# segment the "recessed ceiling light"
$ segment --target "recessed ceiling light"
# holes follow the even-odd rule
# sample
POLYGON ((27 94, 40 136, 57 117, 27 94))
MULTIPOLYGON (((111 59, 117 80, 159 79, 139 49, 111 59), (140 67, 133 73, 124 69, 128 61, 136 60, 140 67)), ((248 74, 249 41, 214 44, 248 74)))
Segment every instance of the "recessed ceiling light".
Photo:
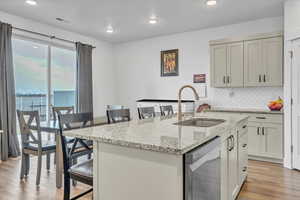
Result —
POLYGON ((206 3, 206 5, 211 6, 215 6, 217 4, 217 0, 207 0, 206 3))
POLYGON ((38 47, 37 46, 33 46, 34 49, 38 49, 38 47))
POLYGON ((35 0, 26 0, 26 3, 30 5, 34 5, 32 6, 37 5, 37 1, 35 0))
POLYGON ((155 16, 151 16, 149 20, 149 24, 154 24, 158 23, 157 17, 155 16))
POLYGON ((106 32, 111 34, 111 33, 115 32, 114 31, 112 26, 108 26, 106 30, 106 32))

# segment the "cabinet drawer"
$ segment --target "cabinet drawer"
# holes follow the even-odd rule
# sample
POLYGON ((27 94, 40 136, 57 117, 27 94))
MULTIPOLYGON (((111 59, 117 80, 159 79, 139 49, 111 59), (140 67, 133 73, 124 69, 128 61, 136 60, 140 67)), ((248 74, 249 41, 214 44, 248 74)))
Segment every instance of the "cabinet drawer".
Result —
POLYGON ((249 116, 249 121, 253 122, 264 123, 283 123, 283 117, 282 115, 270 114, 249 114, 250 118, 249 116))

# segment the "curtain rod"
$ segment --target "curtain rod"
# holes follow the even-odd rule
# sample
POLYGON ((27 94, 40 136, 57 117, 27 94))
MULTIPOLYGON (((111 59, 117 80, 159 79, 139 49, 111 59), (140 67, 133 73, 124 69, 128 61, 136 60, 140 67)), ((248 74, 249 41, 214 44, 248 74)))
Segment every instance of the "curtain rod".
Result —
MULTIPOLYGON (((54 39, 65 42, 69 43, 76 44, 76 42, 69 40, 57 37, 53 35, 48 35, 43 33, 37 32, 32 31, 16 27, 12 27, 13 29, 29 33, 37 35, 44 37, 51 38, 49 39, 54 39)), ((97 48, 93 46, 92 46, 92 48, 97 48)))

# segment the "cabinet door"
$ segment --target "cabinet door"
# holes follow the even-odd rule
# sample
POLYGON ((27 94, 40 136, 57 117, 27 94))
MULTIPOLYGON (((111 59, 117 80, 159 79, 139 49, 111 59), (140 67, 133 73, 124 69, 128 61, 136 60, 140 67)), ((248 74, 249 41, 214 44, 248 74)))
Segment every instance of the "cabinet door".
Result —
POLYGON ((244 42, 244 74, 245 86, 261 86, 262 82, 262 77, 264 73, 262 61, 262 41, 260 40, 255 40, 251 41, 248 41, 244 42))
POLYGON ((263 58, 264 71, 263 78, 263 84, 266 86, 282 86, 283 66, 283 41, 282 37, 274 37, 276 38, 271 38, 262 40, 263 46, 263 54, 262 52, 263 58))
POLYGON ((227 46, 225 45, 214 45, 216 46, 211 46, 211 85, 214 87, 227 87, 226 81, 227 71, 227 46))
POLYGON ((283 159, 283 142, 282 125, 280 124, 276 124, 267 123, 263 124, 262 134, 263 138, 263 146, 261 154, 262 156, 267 157, 278 159, 283 159))
POLYGON ((243 87, 244 85, 244 47, 243 42, 238 42, 240 43, 236 43, 228 44, 227 47, 227 56, 228 54, 227 61, 227 82, 229 87, 243 87))
POLYGON ((234 200, 236 197, 239 191, 239 187, 238 168, 238 149, 237 134, 235 133, 233 134, 232 135, 232 147, 233 147, 228 153, 228 190, 229 200, 234 200))
POLYGON ((248 127, 248 154, 250 155, 257 156, 261 156, 262 140, 261 133, 262 129, 259 127, 261 127, 261 123, 249 122, 248 127))

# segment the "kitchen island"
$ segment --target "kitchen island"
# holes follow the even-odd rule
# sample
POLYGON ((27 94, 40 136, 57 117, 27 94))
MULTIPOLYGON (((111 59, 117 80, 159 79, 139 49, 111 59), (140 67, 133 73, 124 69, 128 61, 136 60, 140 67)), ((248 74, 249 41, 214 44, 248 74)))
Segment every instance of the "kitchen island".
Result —
MULTIPOLYGON (((160 117, 151 119, 139 120, 114 124, 67 131, 63 134, 69 136, 92 140, 94 141, 94 199, 99 200, 167 200, 180 200, 187 199, 185 189, 185 181, 184 158, 185 154, 219 136, 221 142, 220 153, 221 157, 220 164, 220 199, 225 200, 235 198, 239 191, 243 181, 245 180, 247 163, 244 158, 242 167, 240 166, 238 148, 239 134, 247 135, 247 122, 248 116, 240 115, 209 113, 195 115, 194 118, 208 118, 224 120, 224 122, 218 125, 210 127, 205 127, 174 125, 178 122, 176 117, 160 117), (243 177, 238 177, 239 173, 243 177)), ((190 119, 192 117, 184 117, 183 121, 190 119)))

